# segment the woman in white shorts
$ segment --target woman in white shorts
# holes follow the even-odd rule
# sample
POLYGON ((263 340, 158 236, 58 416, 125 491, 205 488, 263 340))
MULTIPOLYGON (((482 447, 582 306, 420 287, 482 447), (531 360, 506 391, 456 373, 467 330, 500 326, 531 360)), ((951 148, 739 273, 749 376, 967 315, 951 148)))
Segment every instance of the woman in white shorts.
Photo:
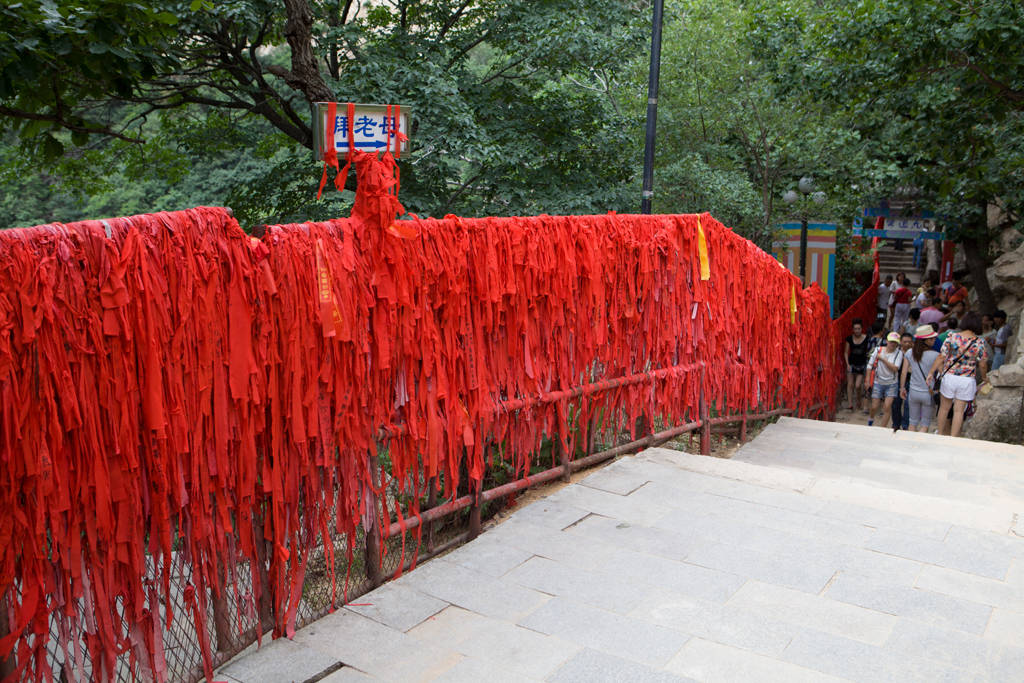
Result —
POLYGON ((981 316, 974 312, 969 312, 963 318, 958 332, 949 332, 931 369, 931 374, 941 369, 939 376, 941 380, 938 426, 940 434, 960 436, 967 404, 974 399, 977 389, 977 379, 985 382, 988 353, 985 342, 981 337, 982 325, 981 316), (951 406, 953 410, 952 426, 948 417, 951 406))

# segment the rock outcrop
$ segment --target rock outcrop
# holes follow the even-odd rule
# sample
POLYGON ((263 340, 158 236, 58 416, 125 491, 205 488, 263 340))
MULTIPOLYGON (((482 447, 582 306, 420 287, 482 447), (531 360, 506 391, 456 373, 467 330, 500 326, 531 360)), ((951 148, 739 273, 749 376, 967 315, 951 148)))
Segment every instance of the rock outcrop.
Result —
POLYGON ((1024 393, 1024 356, 1020 341, 1024 334, 1024 315, 1020 315, 1024 307, 1024 242, 1017 230, 1007 230, 1000 236, 998 248, 1003 251, 986 273, 999 307, 1008 313, 1009 318, 1007 323, 1013 329, 1009 339, 1005 363, 1000 369, 990 373, 991 391, 977 394, 976 403, 976 415, 965 424, 964 435, 973 438, 1020 444, 1022 415, 1022 397, 1024 393))
POLYGON ((979 393, 976 399, 976 414, 966 422, 963 433, 964 437, 1009 443, 1020 443, 1022 414, 1022 396, 1024 396, 1024 365, 1013 363, 991 373, 992 388, 986 393, 979 393))
MULTIPOLYGON (((1013 249, 1004 253, 997 258, 987 272, 989 282, 999 307, 1011 314, 1019 312, 1024 305, 1024 241, 1013 249)), ((1011 243, 1008 238, 1005 243, 1011 243)))

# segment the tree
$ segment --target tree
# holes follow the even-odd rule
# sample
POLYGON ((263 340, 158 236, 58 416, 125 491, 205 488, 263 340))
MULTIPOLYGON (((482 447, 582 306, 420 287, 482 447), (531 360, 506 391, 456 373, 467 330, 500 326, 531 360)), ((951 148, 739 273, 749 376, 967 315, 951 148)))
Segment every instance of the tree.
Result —
POLYGON ((318 178, 311 156, 310 102, 318 100, 384 101, 412 105, 414 152, 403 164, 402 197, 409 209, 426 215, 466 209, 494 213, 623 209, 634 171, 630 156, 620 154, 637 119, 616 111, 615 88, 622 65, 645 44, 637 39, 642 20, 629 3, 585 0, 427 2, 415 0, 361 3, 349 1, 253 0, 132 3, 130 11, 105 0, 46 2, 38 0, 5 9, 4 47, 0 49, 0 125, 19 134, 22 147, 37 159, 57 160, 58 174, 88 184, 102 181, 88 176, 98 154, 149 178, 144 162, 155 155, 175 168, 203 153, 195 139, 216 140, 226 121, 252 134, 244 153, 265 161, 265 173, 250 168, 229 193, 241 214, 254 221, 305 218, 321 212, 307 200, 318 178), (113 70, 102 70, 103 58, 112 54, 113 70), (186 128, 193 139, 183 143, 176 136, 186 128))
POLYGON ((986 206, 998 202, 1019 220, 1024 203, 1024 157, 1021 140, 1024 133, 1024 4, 1011 0, 867 0, 857 3, 825 2, 801 40, 782 53, 777 72, 792 82, 793 90, 837 107, 861 136, 874 140, 873 158, 898 163, 902 186, 915 188, 922 202, 931 204, 943 218, 948 231, 962 245, 982 307, 996 306, 985 274, 991 258, 986 206))
POLYGON ((787 43, 801 39, 811 7, 810 3, 794 3, 781 13, 771 5, 761 8, 739 1, 679 0, 669 5, 671 20, 667 26, 663 57, 663 88, 660 100, 658 188, 658 210, 687 211, 710 210, 766 249, 771 248, 776 224, 791 216, 792 209, 779 201, 802 175, 813 174, 831 199, 828 205, 816 209, 824 216, 852 216, 858 202, 851 195, 850 186, 863 186, 872 169, 863 163, 865 142, 843 127, 829 107, 821 106, 788 90, 778 80, 774 60, 787 43))

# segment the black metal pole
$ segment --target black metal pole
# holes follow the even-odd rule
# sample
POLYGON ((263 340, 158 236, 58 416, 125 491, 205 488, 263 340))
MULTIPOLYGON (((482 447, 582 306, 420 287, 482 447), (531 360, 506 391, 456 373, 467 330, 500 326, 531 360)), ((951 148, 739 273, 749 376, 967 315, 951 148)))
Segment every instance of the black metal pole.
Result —
POLYGON ((808 233, 808 221, 806 215, 801 218, 800 249, 799 275, 803 286, 807 287, 806 276, 806 264, 808 233))
POLYGON ((653 166, 655 154, 657 104, 659 85, 661 40, 663 17, 663 0, 654 0, 653 7, 652 34, 646 124, 641 210, 641 214, 650 214, 653 196, 653 166))

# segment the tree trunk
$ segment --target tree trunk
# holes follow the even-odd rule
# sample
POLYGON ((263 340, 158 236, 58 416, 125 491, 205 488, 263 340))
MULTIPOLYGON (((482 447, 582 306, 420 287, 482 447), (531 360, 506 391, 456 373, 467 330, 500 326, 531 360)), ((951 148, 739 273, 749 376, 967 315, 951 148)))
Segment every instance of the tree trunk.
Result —
MULTIPOLYGON (((987 228, 987 224, 983 224, 978 231, 978 234, 961 238, 960 243, 964 250, 965 258, 978 299, 978 305, 981 312, 991 312, 997 309, 996 302, 987 277, 987 270, 990 264, 989 248, 990 244, 987 228)), ((986 218, 984 213, 980 220, 984 222, 986 218)))
POLYGON ((313 16, 306 0, 284 0, 287 17, 284 34, 291 49, 291 71, 277 65, 267 66, 268 71, 284 79, 289 86, 304 95, 309 102, 334 100, 334 94, 322 77, 313 48, 313 16))

